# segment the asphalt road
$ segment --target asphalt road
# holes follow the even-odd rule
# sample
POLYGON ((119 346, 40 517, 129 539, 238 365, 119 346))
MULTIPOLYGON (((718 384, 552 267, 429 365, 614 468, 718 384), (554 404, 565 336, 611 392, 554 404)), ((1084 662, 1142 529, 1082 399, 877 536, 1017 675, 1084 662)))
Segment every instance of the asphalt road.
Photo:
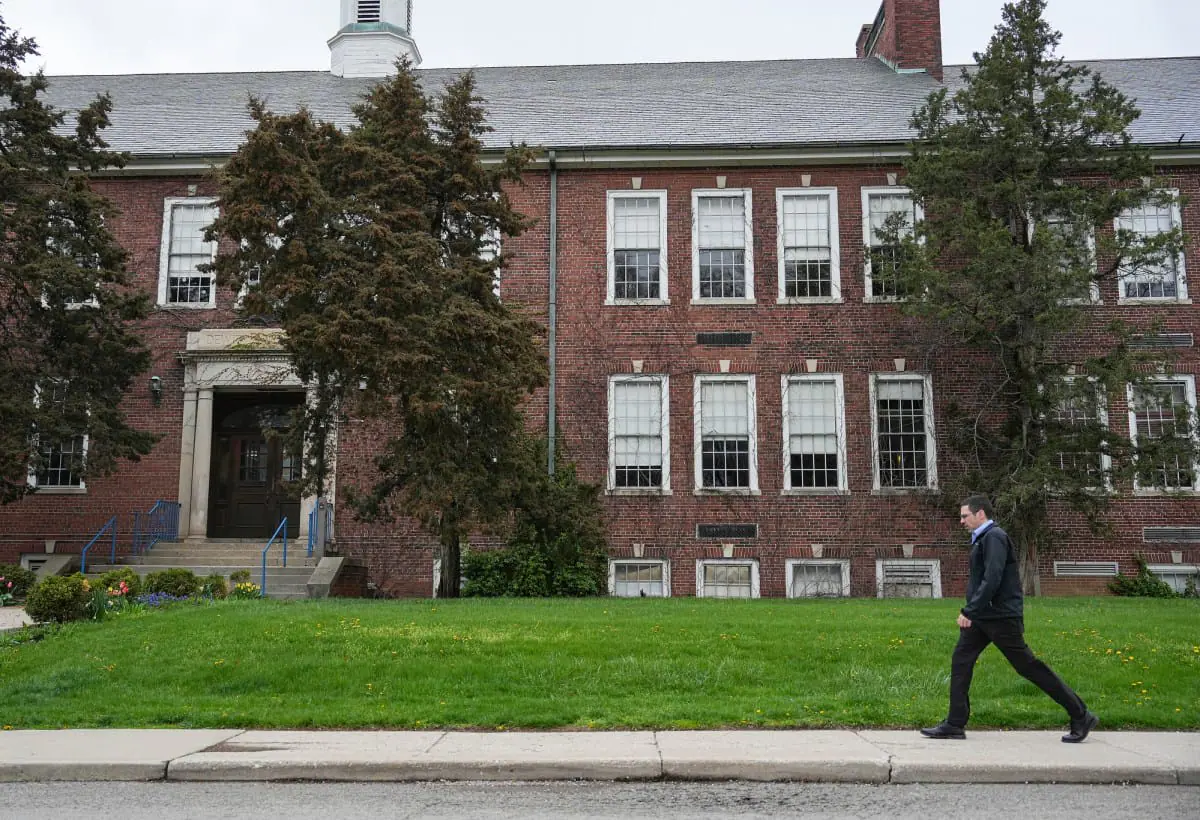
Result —
POLYGON ((788 818, 929 820, 936 817, 1007 820, 1020 817, 1083 820, 1200 818, 1200 787, 1160 786, 890 785, 881 786, 729 783, 576 783, 281 784, 79 783, 51 784, 0 784, 0 816, 6 820, 60 820, 71 817, 105 820, 167 820, 278 818, 289 820, 370 820, 432 818, 504 818, 572 820, 603 818, 674 820, 720 818, 788 818))

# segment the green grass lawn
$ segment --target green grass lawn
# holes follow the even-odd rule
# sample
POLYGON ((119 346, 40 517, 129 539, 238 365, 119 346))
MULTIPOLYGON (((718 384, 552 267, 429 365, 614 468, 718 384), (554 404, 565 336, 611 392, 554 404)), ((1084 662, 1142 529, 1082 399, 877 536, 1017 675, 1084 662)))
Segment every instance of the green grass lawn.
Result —
MULTIPOLYGON (((957 636, 957 601, 752 601, 600 599, 583 601, 539 600, 244 602, 192 605, 71 625, 37 642, 0 641, 0 725, 15 728, 87 727, 554 728, 877 727, 914 728, 944 717, 950 653, 957 636)), ((1200 729, 1200 608, 1195 601, 1102 598, 1028 600, 1026 622, 1029 642, 1101 717, 1103 728, 1200 729)), ((1013 672, 994 648, 985 651, 975 675, 972 727, 1051 728, 1066 724, 1059 707, 1013 672)))

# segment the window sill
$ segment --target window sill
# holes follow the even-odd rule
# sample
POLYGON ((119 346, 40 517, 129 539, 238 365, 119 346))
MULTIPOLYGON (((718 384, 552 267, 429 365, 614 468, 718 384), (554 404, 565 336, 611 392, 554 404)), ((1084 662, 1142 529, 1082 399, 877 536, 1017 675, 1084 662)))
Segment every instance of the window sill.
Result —
POLYGON ((867 296, 865 296, 863 302, 867 304, 899 304, 908 301, 907 297, 868 296, 867 296))
POLYGON ((65 486, 61 487, 51 486, 38 486, 35 490, 36 495, 85 495, 87 491, 86 487, 73 487, 65 486))
POLYGON ((844 300, 839 296, 835 297, 779 297, 776 304, 785 305, 801 305, 844 304, 844 300))
POLYGON ((825 497, 848 496, 852 493, 847 489, 831 488, 786 488, 781 491, 781 496, 805 497, 807 496, 818 497, 825 497))
POLYGON ((1154 498, 1189 497, 1200 495, 1200 489, 1194 488, 1146 488, 1134 487, 1132 495, 1136 498, 1154 498))
POLYGON ((1165 298, 1149 297, 1140 297, 1136 298, 1118 298, 1117 305, 1141 306, 1168 305, 1189 305, 1193 304, 1192 300, 1188 298, 1164 297, 1165 298))
POLYGON ((871 492, 871 496, 887 496, 932 495, 938 493, 938 488, 935 486, 931 487, 897 488, 884 488, 876 487, 871 492))
POLYGON ((216 303, 159 303, 155 307, 162 310, 182 309, 185 310, 212 310, 216 309, 216 303))
POLYGON ((639 300, 633 299, 607 299, 604 304, 607 306, 630 307, 649 307, 666 306, 671 304, 669 297, 668 299, 643 299, 639 300))
POLYGON ((694 297, 691 301, 691 305, 696 306, 752 306, 758 304, 754 298, 704 298, 694 297))
POLYGON ((761 491, 756 488, 696 488, 692 491, 694 496, 714 496, 718 497, 733 496, 761 496, 761 491))
POLYGON ((606 495, 617 497, 648 497, 669 496, 674 495, 670 488, 610 488, 606 490, 606 495))

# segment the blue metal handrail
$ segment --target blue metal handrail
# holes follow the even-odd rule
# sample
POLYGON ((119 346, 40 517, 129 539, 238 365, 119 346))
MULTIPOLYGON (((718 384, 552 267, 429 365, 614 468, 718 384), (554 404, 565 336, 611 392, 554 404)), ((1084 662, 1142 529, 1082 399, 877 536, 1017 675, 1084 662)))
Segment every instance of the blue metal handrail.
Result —
POLYGON ((282 531, 283 566, 287 567, 287 518, 284 516, 271 538, 262 552, 261 581, 260 595, 265 597, 266 593, 266 581, 267 553, 282 531))
POLYGON ((308 521, 307 557, 312 558, 317 543, 321 544, 322 552, 327 543, 331 524, 331 511, 328 502, 322 498, 317 498, 309 514, 308 521))
POLYGON ((81 574, 86 574, 86 566, 87 554, 91 548, 104 534, 106 530, 111 530, 111 542, 110 563, 115 563, 115 557, 117 537, 117 516, 113 515, 104 525, 89 542, 83 549, 81 555, 81 566, 80 570, 81 574))
POLYGON ((179 521, 181 506, 180 502, 170 502, 159 499, 148 513, 134 512, 133 551, 135 555, 142 555, 160 541, 173 541, 178 539, 179 521))

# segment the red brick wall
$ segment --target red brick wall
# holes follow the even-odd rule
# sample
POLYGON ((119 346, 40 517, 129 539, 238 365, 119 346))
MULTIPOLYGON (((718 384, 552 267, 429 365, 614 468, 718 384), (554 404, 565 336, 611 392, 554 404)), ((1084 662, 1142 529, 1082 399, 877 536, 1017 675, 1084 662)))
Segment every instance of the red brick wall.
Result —
MULTIPOLYGON (((559 282, 558 417, 566 451, 585 479, 604 485, 607 475, 607 377, 631 371, 631 359, 643 360, 645 372, 670 374, 672 496, 605 498, 614 556, 632 556, 633 544, 645 544, 646 555, 672 558, 672 592, 689 595, 695 588, 695 558, 723 556, 720 543, 695 538, 698 523, 758 523, 759 537, 737 542, 736 556, 758 558, 762 595, 783 595, 786 559, 810 556, 812 543, 825 545, 825 556, 851 559, 853 595, 874 595, 876 558, 901 556, 901 544, 915 544, 915 556, 941 558, 943 594, 959 595, 965 587, 963 542, 951 510, 935 509, 922 497, 873 495, 868 388, 871 373, 894 371, 893 359, 906 358, 909 371, 931 373, 939 422, 951 401, 971 404, 981 379, 961 357, 927 358, 915 326, 889 305, 863 304, 861 186, 886 184, 891 167, 712 168, 692 170, 562 171, 559 176, 559 282), (802 371, 804 359, 819 359, 819 371, 844 374, 850 493, 844 496, 783 496, 780 376, 802 371), (756 375, 760 496, 731 498, 693 495, 693 376, 718 371, 722 359, 731 360, 730 372, 756 375), (802 175, 811 175, 811 186, 839 188, 842 305, 777 305, 776 188, 802 186, 802 175), (755 306, 691 306, 691 190, 716 187, 717 174, 727 177, 727 187, 753 191, 755 306), (667 190, 669 307, 606 307, 606 192, 631 189, 631 176, 641 176, 643 190, 667 190), (744 348, 697 347, 696 332, 752 330, 754 343, 744 348)), ((41 551, 43 538, 58 539, 60 551, 75 551, 112 513, 121 514, 121 541, 127 544, 132 510, 147 510, 157 498, 176 498, 182 406, 182 368, 177 359, 189 330, 232 324, 232 293, 221 291, 216 311, 159 310, 144 324, 165 389, 161 405, 151 403, 145 377, 137 380, 126 402, 133 421, 165 435, 150 456, 107 479, 93 479, 83 496, 38 495, 0 509, 0 561, 14 560, 22 551, 41 551)), ((1068 512, 1057 511, 1065 539, 1058 553, 1041 557, 1045 591, 1057 593, 1102 592, 1104 580, 1053 578, 1053 560, 1117 560, 1123 573, 1133 572, 1133 554, 1143 550, 1141 526, 1200 523, 1200 498, 1131 497, 1124 495, 1113 505, 1111 536, 1094 536, 1068 512)), ((355 521, 340 493, 336 530, 339 549, 366 562, 372 580, 386 595, 430 595, 436 540, 412 524, 372 524, 355 521)), ((187 195, 188 179, 127 179, 96 183, 124 212, 113 224, 141 286, 155 293, 164 197, 187 195)), ((504 244, 511 261, 503 279, 503 299, 545 321, 548 292, 548 174, 535 172, 511 191, 519 208, 537 221, 529 232, 504 244)), ((1161 321, 1164 330, 1200 334, 1194 306, 1118 307, 1115 283, 1107 283, 1090 329, 1073 342, 1080 352, 1104 346, 1104 326, 1116 316, 1161 321)), ((368 485, 380 435, 352 416, 340 431, 339 487, 368 485)), ((1191 168, 1164 169, 1173 184, 1192 200, 1183 210, 1188 262, 1200 259, 1200 173, 1191 168)), ((546 394, 543 390, 528 403, 531 428, 545 430, 546 394)), ((1126 430, 1125 396, 1110 396, 1110 420, 1126 430)), ((1200 357, 1193 348, 1179 352, 1178 371, 1196 374, 1200 357)), ((1189 550, 1184 561, 1200 561, 1197 550, 1189 550)))

